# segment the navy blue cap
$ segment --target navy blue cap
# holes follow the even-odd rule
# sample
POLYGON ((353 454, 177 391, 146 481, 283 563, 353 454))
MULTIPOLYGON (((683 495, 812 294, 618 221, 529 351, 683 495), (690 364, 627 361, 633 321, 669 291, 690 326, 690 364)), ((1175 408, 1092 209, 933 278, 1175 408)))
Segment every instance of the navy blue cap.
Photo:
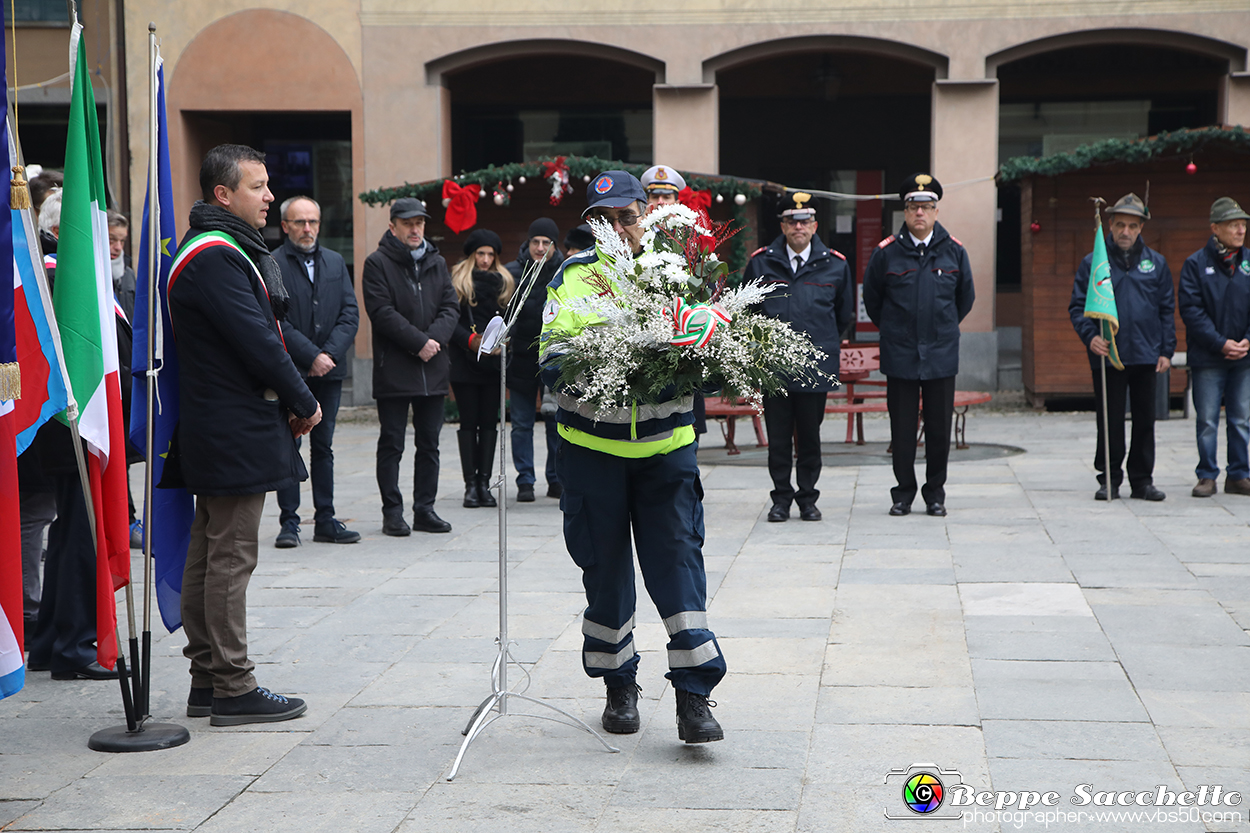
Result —
POLYGON ((600 207, 620 208, 628 206, 635 202, 646 203, 648 198, 646 192, 637 178, 625 171, 614 170, 602 172, 591 181, 587 188, 587 196, 588 206, 581 216, 585 217, 592 209, 600 207))

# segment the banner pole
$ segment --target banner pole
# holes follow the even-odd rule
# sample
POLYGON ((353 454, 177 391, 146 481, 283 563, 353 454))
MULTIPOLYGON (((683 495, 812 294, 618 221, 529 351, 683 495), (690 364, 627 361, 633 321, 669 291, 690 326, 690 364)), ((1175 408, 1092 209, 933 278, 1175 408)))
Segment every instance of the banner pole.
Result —
MULTIPOLYGON (((116 753, 150 751, 175 747, 190 741, 189 730, 179 724, 150 722, 151 646, 152 526, 151 507, 153 483, 153 405, 155 393, 155 377, 153 367, 155 309, 159 299, 156 292, 158 238, 157 165, 159 153, 157 130, 157 89, 155 23, 149 23, 149 56, 150 116, 148 211, 147 338, 145 463, 145 497, 143 513, 144 606, 142 666, 132 669, 136 680, 133 708, 123 692, 123 700, 127 710, 127 725, 102 729, 91 736, 87 745, 93 750, 116 753), (129 716, 131 707, 139 719, 132 724, 129 716)), ((135 644, 133 602, 130 602, 132 651, 135 644)), ((130 601, 132 582, 125 587, 130 601)), ((119 659, 119 668, 124 668, 124 661, 119 659)))
POLYGON ((1107 359, 1104 355, 1100 360, 1101 383, 1102 415, 1104 466, 1104 475, 1108 501, 1114 500, 1115 495, 1114 488, 1112 484, 1112 477, 1110 461, 1110 453, 1107 385, 1106 370, 1107 359))
POLYGON ((157 78, 157 52, 155 23, 149 23, 149 128, 147 257, 148 261, 147 279, 146 366, 145 474, 143 524, 144 586, 143 632, 144 643, 142 715, 149 715, 151 621, 152 553, 152 519, 154 439, 154 403, 156 395, 156 379, 154 367, 156 312, 159 301, 157 289, 159 238, 157 78))

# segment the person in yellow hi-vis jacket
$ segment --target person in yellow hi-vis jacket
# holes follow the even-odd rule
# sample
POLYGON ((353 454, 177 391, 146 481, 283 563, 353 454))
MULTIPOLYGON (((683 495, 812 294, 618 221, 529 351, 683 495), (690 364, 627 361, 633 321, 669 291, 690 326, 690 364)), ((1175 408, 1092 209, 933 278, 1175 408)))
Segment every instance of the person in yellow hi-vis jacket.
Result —
MULTIPOLYGON (((608 698, 601 722, 606 731, 625 734, 639 731, 637 670, 639 661, 632 636, 636 603, 631 530, 645 584, 669 634, 667 678, 675 689, 678 736, 688 744, 723 740, 723 730, 711 713, 709 695, 727 669, 714 634, 707 628, 706 577, 701 549, 704 539, 703 491, 697 467, 692 395, 653 403, 635 403, 605 417, 558 385, 561 356, 550 347, 563 336, 603 322, 586 313, 574 311, 567 302, 600 292, 587 280, 597 273, 596 264, 607 257, 598 245, 572 256, 548 286, 539 351, 545 380, 557 395, 560 444, 557 462, 566 545, 575 563, 582 569, 588 604, 583 616, 583 667, 589 676, 605 680, 608 698)), ((588 206, 582 217, 603 219, 638 253, 641 249, 642 229, 637 222, 646 213, 647 195, 637 178, 624 171, 605 171, 593 179, 587 190, 588 206)))

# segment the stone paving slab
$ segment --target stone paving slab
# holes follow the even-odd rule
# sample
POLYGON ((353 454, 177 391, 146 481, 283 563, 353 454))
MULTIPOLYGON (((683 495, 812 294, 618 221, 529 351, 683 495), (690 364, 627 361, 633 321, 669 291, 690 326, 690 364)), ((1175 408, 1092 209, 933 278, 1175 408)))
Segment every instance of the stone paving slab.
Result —
MULTIPOLYGON (((615 754, 578 728, 524 715, 556 713, 517 700, 472 743, 455 782, 445 780, 474 707, 488 695, 498 621, 497 513, 460 507, 454 426, 445 426, 438 512, 455 527, 449 535, 384 536, 372 468, 377 427, 365 408, 340 421, 336 449, 339 517, 365 537, 355 546, 315 544, 307 521, 300 549, 276 551, 277 507, 267 500, 249 612, 250 642, 260 684, 309 699, 308 715, 287 723, 221 728, 184 716, 187 682, 182 633, 154 632, 152 713, 192 731, 187 746, 148 754, 108 755, 85 748, 90 733, 122 722, 116 682, 56 682, 32 672, 22 693, 0 702, 0 829, 16 831, 403 831, 764 831, 896 831, 915 825, 883 817, 905 809, 885 773, 921 762, 956 770, 977 789, 1038 790, 1185 788, 1216 784, 1250 795, 1250 499, 1229 495, 1192 500, 1193 424, 1183 419, 1157 423, 1157 481, 1167 501, 1094 503, 1092 414, 972 413, 972 441, 1019 446, 1025 453, 986 459, 951 458, 947 518, 889 518, 889 466, 826 466, 821 482, 824 523, 768 524, 768 474, 760 467, 721 464, 704 450, 710 616, 731 671, 714 693, 726 741, 690 747, 675 739, 673 694, 664 679, 666 634, 638 576, 642 732, 609 738, 615 754)), ((564 551, 558 502, 541 496, 534 504, 509 504, 509 601, 510 683, 597 727, 602 687, 581 672, 581 578, 564 551)), ((1250 830, 1249 811, 1239 821, 1150 824, 1111 820, 1068 827, 968 817, 959 830, 1250 830)), ((840 420, 828 420, 824 440, 840 443, 840 420)))

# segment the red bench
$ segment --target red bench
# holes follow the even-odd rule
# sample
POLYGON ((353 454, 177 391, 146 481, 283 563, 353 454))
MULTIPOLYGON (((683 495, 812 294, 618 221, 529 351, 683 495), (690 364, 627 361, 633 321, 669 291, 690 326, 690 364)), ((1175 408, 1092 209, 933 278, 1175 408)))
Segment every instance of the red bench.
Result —
MULTIPOLYGON (((873 371, 879 369, 879 347, 875 345, 846 345, 841 350, 840 363, 842 388, 830 393, 825 413, 844 414, 848 417, 846 443, 864 444, 862 414, 867 413, 886 413, 888 408, 885 399, 885 380, 873 380, 868 378, 873 371)), ((757 447, 764 448, 768 445, 761 419, 762 412, 740 400, 721 397, 706 397, 705 401, 706 417, 723 419, 722 430, 728 455, 736 455, 741 453, 735 442, 736 421, 737 417, 750 417, 756 434, 757 447)), ((971 405, 989 402, 993 396, 988 392, 955 391, 954 437, 956 449, 966 449, 966 413, 971 405)), ((917 440, 919 446, 923 443, 923 425, 921 421, 917 440)))

